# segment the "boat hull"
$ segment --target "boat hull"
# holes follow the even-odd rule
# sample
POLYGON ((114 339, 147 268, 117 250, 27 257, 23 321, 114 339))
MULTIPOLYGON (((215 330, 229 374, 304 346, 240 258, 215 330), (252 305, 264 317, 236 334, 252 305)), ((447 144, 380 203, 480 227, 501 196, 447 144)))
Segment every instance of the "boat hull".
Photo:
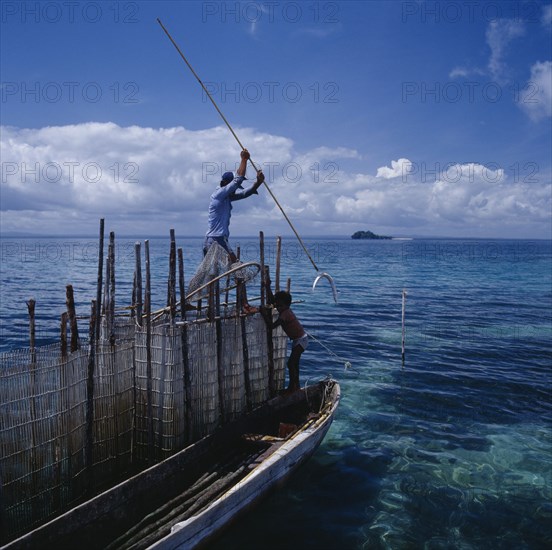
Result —
POLYGON ((183 522, 174 524, 171 533, 149 548, 153 550, 168 550, 180 548, 194 548, 206 542, 215 536, 239 515, 263 498, 272 489, 285 481, 298 467, 309 459, 319 446, 330 428, 339 399, 339 387, 332 397, 333 405, 331 410, 318 421, 314 423, 283 444, 260 465, 228 491, 199 514, 183 522))
POLYGON ((165 460, 141 472, 6 545, 3 550, 25 549, 68 548, 90 549, 147 548, 153 549, 194 548, 210 540, 232 521, 288 477, 315 452, 329 429, 340 399, 340 386, 335 380, 325 380, 289 395, 275 398, 216 432, 200 440, 165 460), (210 478, 225 469, 219 481, 210 478), (221 484, 218 490, 213 489, 226 476, 229 481, 221 484), (232 466, 238 460, 239 468, 232 466))

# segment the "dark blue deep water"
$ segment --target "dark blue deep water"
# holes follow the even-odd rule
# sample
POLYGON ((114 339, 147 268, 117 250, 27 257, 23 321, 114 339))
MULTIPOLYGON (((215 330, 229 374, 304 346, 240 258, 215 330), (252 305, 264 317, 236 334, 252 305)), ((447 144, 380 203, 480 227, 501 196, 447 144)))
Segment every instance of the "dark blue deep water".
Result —
MULTIPOLYGON (((318 267, 334 276, 339 292, 339 304, 335 306, 327 281, 322 281, 313 293, 311 288, 316 272, 294 239, 283 239, 282 277, 291 277, 295 311, 314 338, 301 362, 301 383, 331 374, 342 383, 342 401, 334 424, 316 455, 281 489, 227 531, 212 549, 412 549, 531 549, 552 547, 552 435, 551 431, 552 313, 552 245, 551 241, 493 240, 432 240, 354 241, 349 239, 305 240, 318 267), (406 289, 406 364, 401 364, 401 290, 406 289)), ((2 351, 26 346, 28 329, 25 301, 35 297, 40 344, 57 339, 59 317, 64 308, 66 283, 74 284, 78 315, 87 315, 95 290, 97 271, 97 243, 95 239, 3 239, 1 243, 0 334, 2 351)), ((117 299, 120 306, 130 303, 135 238, 117 238, 117 299)), ((151 239, 154 301, 161 307, 165 301, 169 238, 151 239)), ((200 260, 202 239, 181 239, 176 244, 183 247, 188 279, 200 260)), ((258 259, 257 240, 233 238, 231 243, 242 246, 242 260, 258 259)), ((275 240, 267 239, 267 263, 274 267, 275 240)))

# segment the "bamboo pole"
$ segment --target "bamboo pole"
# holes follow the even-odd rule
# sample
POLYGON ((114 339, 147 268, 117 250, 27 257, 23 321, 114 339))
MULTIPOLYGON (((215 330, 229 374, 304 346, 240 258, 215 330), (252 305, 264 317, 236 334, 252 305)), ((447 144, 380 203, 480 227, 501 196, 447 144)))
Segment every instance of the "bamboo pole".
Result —
POLYGON ((90 496, 94 491, 93 447, 94 441, 94 381, 96 340, 95 342, 97 323, 96 317, 98 309, 96 302, 93 300, 91 306, 91 312, 89 330, 89 349, 87 375, 86 417, 85 457, 85 467, 87 474, 87 487, 86 491, 90 496))
POLYGON ((134 246, 135 254, 135 267, 136 289, 136 321, 139 326, 142 326, 142 308, 143 304, 142 297, 142 281, 141 258, 141 244, 137 241, 134 246))
POLYGON ((178 261, 179 281, 180 303, 181 317, 182 321, 186 321, 186 310, 185 287, 184 267, 183 254, 183 250, 179 246, 178 251, 178 261))
MULTIPOLYGON (((272 327, 265 323, 265 331, 267 342, 267 360, 269 380, 269 396, 271 397, 275 396, 276 392, 274 374, 274 348, 272 334, 272 327)), ((260 250, 260 260, 261 282, 261 308, 264 308, 266 304, 266 281, 267 283, 264 259, 265 261, 264 248, 264 234, 261 230, 259 234, 260 250)))
POLYGON ((148 436, 148 461, 151 463, 154 457, 154 433, 153 410, 153 390, 151 342, 151 276, 150 263, 149 240, 145 240, 145 252, 146 280, 145 303, 146 327, 146 355, 147 369, 146 373, 147 379, 147 414, 148 436))
MULTIPOLYGON (((108 249, 106 265, 106 269, 104 283, 103 301, 101 310, 105 320, 106 326, 105 331, 109 330, 108 329, 107 325, 109 325, 109 310, 110 288, 109 284, 111 273, 110 250, 110 244, 108 244, 108 249)), ((106 339, 106 335, 104 332, 103 338, 106 339)))
POLYGON ((192 440, 193 427, 192 424, 193 415, 191 393, 191 377, 189 359, 188 334, 188 328, 186 323, 181 328, 181 343, 184 379, 185 405, 185 417, 186 421, 185 438, 185 442, 189 444, 192 440))
MULTIPOLYGON (((141 327, 143 322, 142 313, 143 302, 142 287, 141 251, 141 246, 140 242, 135 242, 134 246, 135 258, 135 268, 134 277, 136 286, 135 291, 135 296, 136 306, 135 310, 136 314, 135 321, 138 326, 141 327)), ((132 425, 132 431, 131 454, 130 461, 134 465, 136 444, 135 443, 136 439, 137 396, 136 373, 135 351, 133 357, 133 402, 132 425)))
POLYGON ((238 286, 237 291, 237 312, 240 322, 243 356, 244 376, 246 399, 246 406, 248 411, 252 411, 252 395, 250 375, 250 370, 249 351, 247 339, 247 331, 246 316, 240 315, 238 314, 242 309, 242 305, 238 297, 238 286))
POLYGON ((402 314, 401 312, 402 328, 401 349, 402 367, 405 363, 405 314, 406 298, 407 292, 405 288, 402 291, 402 314))
POLYGON ((136 304, 137 282, 136 271, 134 271, 133 278, 132 294, 131 298, 130 317, 131 318, 135 318, 136 304))
POLYGON ((280 236, 277 237, 276 257, 276 261, 275 282, 275 292, 278 292, 280 289, 280 278, 281 256, 281 250, 282 240, 280 236))
POLYGON ((240 317, 240 312, 241 314, 243 304, 242 295, 242 283, 238 280, 236 287, 236 308, 235 313, 236 317, 240 317))
POLYGON ((183 492, 170 499, 144 517, 127 531, 109 544, 105 550, 114 550, 124 548, 126 544, 132 543, 132 538, 139 534, 141 535, 135 540, 139 541, 143 537, 143 533, 155 530, 155 528, 150 525, 161 518, 171 522, 171 515, 174 509, 201 493, 220 477, 219 471, 216 468, 215 471, 208 471, 183 492))
MULTIPOLYGON (((32 446, 30 450, 31 473, 32 485, 36 490, 40 490, 38 474, 39 468, 39 462, 37 446, 38 437, 37 432, 36 389, 36 360, 35 337, 35 309, 36 301, 32 298, 27 301, 27 305, 29 316, 29 321, 30 373, 30 389, 29 393, 30 401, 30 414, 31 436, 32 446)), ((31 513, 34 520, 40 517, 40 510, 36 499, 32 499, 31 513)))
POLYGON ((104 218, 100 218, 100 223, 99 247, 98 262, 97 292, 96 299, 96 306, 97 310, 95 314, 96 323, 95 330, 95 341, 98 342, 100 335, 101 310, 102 296, 102 288, 103 266, 104 235, 104 218))
POLYGON ((61 352, 61 356, 64 360, 67 356, 67 324, 68 316, 67 312, 63 312, 61 316, 60 329, 60 336, 61 344, 60 342, 61 352))
POLYGON ((35 312, 35 307, 36 303, 35 299, 32 298, 27 301, 27 305, 29 316, 29 343, 31 360, 31 364, 35 365, 36 361, 36 357, 35 340, 36 335, 35 312))
POLYGON ((171 322, 173 322, 176 315, 176 251, 175 230, 171 228, 170 231, 170 243, 169 266, 168 288, 167 293, 167 305, 170 310, 170 314, 171 322))
POLYGON ((109 267, 109 293, 108 310, 109 328, 108 332, 110 345, 114 347, 115 341, 115 330, 114 326, 115 312, 115 235, 113 231, 110 234, 108 261, 109 267))
POLYGON ((120 460, 119 443, 119 416, 120 412, 119 391, 119 363, 116 356, 115 311, 115 293, 116 289, 115 270, 115 233, 111 230, 108 253, 109 277, 108 324, 108 336, 110 345, 111 361, 113 372, 113 404, 112 406, 114 427, 113 452, 115 457, 117 472, 119 471, 120 460))
POLYGON ((70 325, 71 336, 71 340, 70 349, 71 353, 75 352, 79 347, 79 338, 77 320, 75 308, 73 288, 70 284, 66 286, 66 304, 70 325))
MULTIPOLYGON (((166 360, 166 356, 167 352, 166 348, 168 337, 168 333, 169 327, 163 325, 162 329, 161 346, 161 359, 158 371, 159 373, 159 390, 157 412, 158 419, 157 424, 157 435, 156 456, 157 460, 162 459, 162 455, 164 438, 164 423, 165 387, 165 383, 167 367, 166 360)), ((170 434, 174 433, 174 421, 169 428, 170 434)))
MULTIPOLYGON (((244 150, 245 148, 239 139, 237 135, 224 115, 214 100, 211 94, 199 77, 174 40, 158 17, 157 21, 180 55, 199 83, 202 87, 205 93, 219 114, 234 137, 241 149, 244 150)), ((319 269, 317 266, 300 236, 293 224, 274 194, 265 180, 263 184, 280 210, 288 224, 293 231, 308 258, 315 269, 318 273, 319 269)), ((249 158, 249 161, 256 173, 260 171, 259 170, 251 158, 249 158)))
MULTIPOLYGON (((57 418, 58 433, 62 441, 61 449, 59 451, 61 462, 64 454, 66 458, 66 464, 64 469, 63 478, 70 481, 63 488, 62 480, 58 483, 59 487, 59 499, 60 505, 57 511, 61 511, 63 500, 62 496, 65 491, 66 501, 72 501, 73 493, 73 452, 72 435, 74 431, 75 418, 71 411, 72 401, 70 393, 71 381, 73 380, 74 368, 66 364, 67 356, 67 330, 68 316, 67 312, 62 312, 61 317, 60 329, 61 335, 61 355, 60 370, 61 402, 63 410, 62 414, 57 418)), ((62 468, 60 464, 58 470, 60 476, 62 468)), ((56 450, 60 447, 56 444, 56 450)))
POLYGON ((234 484, 244 475, 247 465, 243 464, 221 465, 222 474, 218 472, 202 477, 195 486, 170 501, 144 518, 144 520, 117 539, 114 544, 109 546, 108 550, 117 548, 123 550, 134 548, 148 548, 171 531, 171 527, 176 523, 184 520, 195 514, 210 502, 212 502, 220 495, 234 484))
POLYGON ((274 344, 272 334, 273 332, 270 326, 266 325, 267 343, 267 360, 268 364, 269 384, 269 396, 273 398, 276 394, 275 380, 274 373, 274 344))
POLYGON ((265 284, 266 304, 269 305, 273 305, 274 299, 274 297, 271 286, 270 269, 270 265, 265 265, 265 284))
POLYGON ((222 330, 220 318, 216 314, 216 303, 215 290, 217 290, 214 285, 210 285, 208 299, 209 300, 207 316, 209 323, 215 322, 216 346, 217 375, 218 385, 219 407, 220 424, 224 424, 226 419, 226 414, 224 400, 224 376, 222 350, 222 330))

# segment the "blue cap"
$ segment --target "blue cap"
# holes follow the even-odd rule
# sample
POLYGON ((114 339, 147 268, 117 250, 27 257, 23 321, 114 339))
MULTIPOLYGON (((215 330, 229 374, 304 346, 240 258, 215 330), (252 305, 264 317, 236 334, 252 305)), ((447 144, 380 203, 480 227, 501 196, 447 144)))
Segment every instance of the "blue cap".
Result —
POLYGON ((222 181, 226 183, 227 183, 231 182, 234 178, 234 174, 231 172, 225 172, 222 176, 222 181))

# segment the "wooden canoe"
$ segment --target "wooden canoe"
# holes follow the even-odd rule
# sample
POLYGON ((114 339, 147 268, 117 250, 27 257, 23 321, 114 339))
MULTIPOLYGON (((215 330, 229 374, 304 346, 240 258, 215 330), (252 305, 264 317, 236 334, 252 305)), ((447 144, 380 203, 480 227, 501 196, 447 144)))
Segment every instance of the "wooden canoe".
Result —
POLYGON ((234 519, 286 478, 315 452, 329 429, 340 399, 339 383, 328 379, 288 395, 283 395, 270 400, 250 413, 191 445, 167 459, 132 477, 7 545, 5 549, 27 548, 132 549, 149 548, 159 550, 196 547, 209 541, 234 519))

